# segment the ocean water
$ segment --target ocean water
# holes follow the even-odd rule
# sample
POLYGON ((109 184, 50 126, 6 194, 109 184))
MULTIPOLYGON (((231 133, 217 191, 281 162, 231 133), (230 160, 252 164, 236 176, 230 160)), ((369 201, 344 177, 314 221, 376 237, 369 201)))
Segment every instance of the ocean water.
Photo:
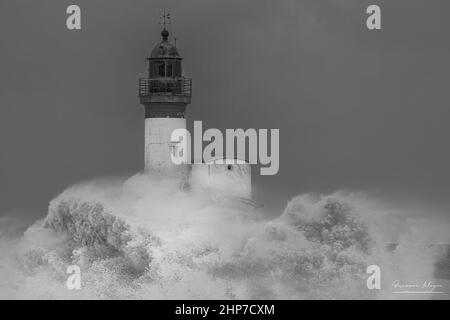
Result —
POLYGON ((306 194, 294 197, 274 219, 263 219, 259 211, 248 208, 238 208, 210 199, 207 195, 181 191, 170 181, 153 181, 147 177, 138 175, 127 181, 95 181, 72 186, 52 200, 46 217, 30 226, 22 235, 12 235, 3 231, 0 235, 0 298, 7 299, 448 299, 449 281, 449 247, 429 245, 446 238, 448 226, 431 226, 426 222, 399 216, 363 195, 340 192, 329 195, 306 194), (397 294, 392 285, 396 281, 406 284, 432 282, 444 286, 435 289, 446 293, 397 294), (366 269, 371 264, 381 268, 381 290, 368 290, 366 269), (67 269, 72 264, 81 269, 81 290, 69 290, 66 285, 67 269))

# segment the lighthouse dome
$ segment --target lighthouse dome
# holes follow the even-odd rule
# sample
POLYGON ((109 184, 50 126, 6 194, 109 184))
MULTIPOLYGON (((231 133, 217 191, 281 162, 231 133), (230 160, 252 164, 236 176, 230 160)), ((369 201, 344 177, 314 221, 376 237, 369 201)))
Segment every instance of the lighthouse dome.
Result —
POLYGON ((159 44, 154 47, 151 53, 150 58, 151 59, 159 59, 172 58, 176 58, 180 59, 181 58, 176 47, 171 43, 170 43, 168 39, 169 35, 169 32, 165 29, 161 32, 162 40, 159 44))

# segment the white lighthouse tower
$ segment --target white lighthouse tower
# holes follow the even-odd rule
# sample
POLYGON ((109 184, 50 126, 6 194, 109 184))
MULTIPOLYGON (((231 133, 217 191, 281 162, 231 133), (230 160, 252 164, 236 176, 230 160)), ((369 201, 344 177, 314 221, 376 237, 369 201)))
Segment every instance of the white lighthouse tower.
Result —
POLYGON ((178 129, 186 129, 186 110, 191 101, 192 91, 192 79, 185 78, 182 73, 182 59, 175 45, 169 41, 169 32, 165 29, 166 19, 170 15, 163 13, 164 27, 161 33, 162 40, 154 47, 148 60, 148 76, 139 80, 139 95, 141 104, 145 107, 145 177, 170 179, 189 190, 207 195, 215 201, 229 205, 242 204, 247 208, 256 208, 258 205, 252 201, 251 165, 244 160, 221 158, 193 164, 189 163, 191 159, 187 159, 187 163, 177 164, 172 161, 172 154, 176 157, 190 155, 181 155, 180 151, 190 144, 185 136, 179 136, 179 140, 175 141, 171 140, 173 132, 178 129))
POLYGON ((145 172, 157 177, 180 179, 180 183, 187 182, 188 168, 185 164, 178 165, 173 163, 170 154, 176 152, 177 145, 182 141, 171 141, 171 135, 174 130, 186 128, 185 114, 187 105, 190 104, 192 91, 192 80, 184 77, 182 73, 182 59, 175 45, 169 41, 169 33, 164 26, 161 35, 162 39, 153 49, 148 59, 148 77, 139 79, 139 90, 140 102, 145 108, 145 172))

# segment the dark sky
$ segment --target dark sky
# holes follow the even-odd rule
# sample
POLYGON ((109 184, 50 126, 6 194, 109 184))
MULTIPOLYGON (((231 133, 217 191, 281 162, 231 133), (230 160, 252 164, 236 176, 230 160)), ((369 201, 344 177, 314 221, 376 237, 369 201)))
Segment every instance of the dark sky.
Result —
POLYGON ((144 120, 137 96, 137 78, 146 74, 145 58, 160 38, 159 14, 164 7, 172 13, 174 19, 169 31, 178 38, 178 47, 184 58, 185 75, 193 78, 194 94, 187 121, 202 120, 204 128, 280 128, 280 173, 275 177, 254 175, 255 197, 279 212, 290 197, 306 192, 330 192, 341 189, 369 192, 374 197, 416 208, 424 207, 423 214, 437 213, 448 215, 449 208, 450 152, 448 145, 450 108, 450 50, 448 17, 450 0, 398 0, 394 1, 336 0, 191 0, 167 1, 135 0, 131 1, 93 0, 0 0, 0 215, 22 214, 31 218, 44 217, 48 201, 73 183, 98 177, 130 175, 143 167, 144 120), (65 26, 66 9, 69 4, 79 4, 82 10, 82 31, 68 31, 65 26), (366 11, 368 4, 379 4, 382 9, 382 31, 370 31, 365 27, 366 11))

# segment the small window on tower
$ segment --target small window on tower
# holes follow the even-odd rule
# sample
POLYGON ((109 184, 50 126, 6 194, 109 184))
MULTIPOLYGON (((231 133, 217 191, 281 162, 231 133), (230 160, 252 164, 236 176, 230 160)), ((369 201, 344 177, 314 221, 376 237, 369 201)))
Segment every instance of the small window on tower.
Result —
POLYGON ((165 63, 163 62, 161 62, 158 67, 158 75, 161 77, 165 77, 165 63))
POLYGON ((174 74, 175 77, 181 77, 181 63, 178 61, 174 63, 175 67, 174 74))
POLYGON ((168 63, 167 66, 167 72, 166 76, 168 77, 172 77, 173 75, 173 63, 168 63))
POLYGON ((161 62, 159 61, 151 61, 150 64, 150 70, 149 74, 150 78, 158 77, 159 71, 159 66, 161 62))

